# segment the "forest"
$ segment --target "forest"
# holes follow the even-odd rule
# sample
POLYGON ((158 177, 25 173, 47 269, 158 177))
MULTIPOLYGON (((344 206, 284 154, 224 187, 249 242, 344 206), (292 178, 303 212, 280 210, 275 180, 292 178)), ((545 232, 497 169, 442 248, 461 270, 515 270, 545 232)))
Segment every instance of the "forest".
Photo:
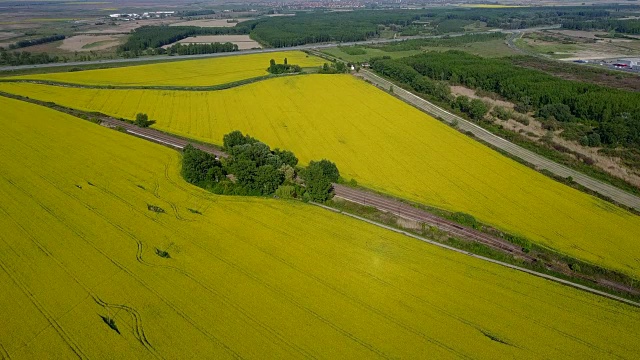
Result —
POLYGON ((627 20, 608 20, 586 21, 571 21, 563 23, 562 27, 566 29, 591 31, 597 30, 606 31, 613 31, 626 34, 640 34, 640 20, 634 19, 629 19, 627 20))
POLYGON ((125 53, 135 56, 140 55, 149 48, 154 49, 173 43, 191 36, 206 35, 248 34, 250 29, 244 26, 239 26, 232 27, 206 27, 184 26, 177 26, 173 27, 167 26, 144 26, 135 30, 125 43, 118 48, 119 53, 125 53))
POLYGON ((442 90, 442 82, 495 93, 516 104, 518 111, 533 112, 545 122, 563 127, 576 128, 570 124, 579 124, 591 131, 575 135, 593 137, 596 133, 603 144, 613 146, 640 147, 640 93, 610 88, 597 85, 561 79, 540 71, 520 67, 513 64, 510 59, 496 59, 484 58, 457 51, 449 51, 442 53, 432 52, 395 60, 387 59, 374 59, 371 63, 375 70, 397 81, 407 84, 417 91, 442 100, 446 99, 446 90, 442 90))

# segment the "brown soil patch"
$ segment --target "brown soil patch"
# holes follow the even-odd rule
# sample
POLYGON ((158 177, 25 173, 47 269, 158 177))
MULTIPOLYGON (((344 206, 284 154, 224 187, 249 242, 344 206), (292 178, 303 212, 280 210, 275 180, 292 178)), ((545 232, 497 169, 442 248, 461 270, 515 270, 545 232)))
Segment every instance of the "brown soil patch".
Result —
POLYGON ((463 86, 451 86, 451 93, 454 95, 459 96, 463 95, 468 97, 472 99, 480 99, 491 105, 491 107, 496 106, 501 106, 507 108, 512 109, 516 106, 513 103, 497 99, 487 98, 489 97, 483 97, 477 96, 474 90, 467 88, 463 86))
MULTIPOLYGON (((208 35, 204 36, 190 37, 177 42, 181 44, 200 43, 213 43, 217 42, 222 43, 230 42, 238 45, 239 50, 245 50, 255 48, 261 48, 260 44, 254 40, 250 39, 249 35, 208 35)), ((172 46, 167 44, 164 48, 172 46)))
POLYGON ((72 52, 78 51, 79 52, 85 52, 108 49, 118 45, 124 36, 125 35, 76 35, 71 37, 64 39, 62 43, 58 48, 64 50, 72 52), (91 46, 89 45, 100 42, 95 46, 91 46))

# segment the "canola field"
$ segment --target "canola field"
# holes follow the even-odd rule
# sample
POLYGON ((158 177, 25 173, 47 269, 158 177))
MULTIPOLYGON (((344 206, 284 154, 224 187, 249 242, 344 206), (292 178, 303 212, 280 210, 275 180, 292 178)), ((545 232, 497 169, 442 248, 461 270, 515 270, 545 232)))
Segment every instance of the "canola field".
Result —
POLYGON ((465 358, 484 359, 507 358, 598 358, 632 359, 637 356, 637 334, 640 329, 640 309, 629 306, 421 242, 311 205, 258 198, 216 196, 185 183, 179 175, 179 152, 31 104, 0 98, 3 126, 0 136, 0 281, 0 307, 4 313, 0 330, 0 357, 15 359, 67 358, 278 358, 465 358), (149 204, 164 209, 165 213, 149 212, 149 204), (169 252, 170 258, 156 256, 156 249, 169 252), (112 319, 117 332, 102 319, 112 319))
POLYGON ((72 83, 85 85, 142 86, 210 86, 224 84, 266 75, 270 60, 274 59, 278 63, 282 63, 286 57, 289 64, 299 65, 303 67, 314 67, 321 66, 326 61, 320 58, 308 55, 300 51, 265 53, 171 62, 117 68, 58 73, 25 75, 13 77, 11 79, 30 79, 72 83))
POLYGON ((505 157, 377 89, 347 75, 308 75, 310 76, 274 79, 226 90, 209 92, 75 89, 32 84, 0 84, 0 90, 20 94, 77 108, 133 119, 138 112, 144 112, 157 122, 154 127, 184 136, 220 144, 224 133, 237 129, 263 140, 271 146, 289 149, 295 152, 303 162, 324 158, 334 161, 346 179, 355 179, 359 184, 411 200, 473 215, 477 219, 575 257, 640 278, 640 218, 608 203, 558 183, 505 157))

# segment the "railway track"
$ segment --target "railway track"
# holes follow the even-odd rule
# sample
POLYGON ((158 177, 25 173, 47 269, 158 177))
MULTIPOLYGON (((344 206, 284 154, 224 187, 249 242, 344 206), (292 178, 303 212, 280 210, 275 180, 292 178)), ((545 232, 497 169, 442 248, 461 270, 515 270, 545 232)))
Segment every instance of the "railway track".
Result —
POLYGON ((363 190, 359 190, 351 188, 338 184, 334 184, 335 196, 351 202, 366 206, 371 206, 381 211, 385 211, 406 219, 428 224, 459 238, 479 242, 495 249, 509 253, 530 262, 536 262, 536 259, 528 255, 519 247, 507 241, 461 225, 412 206, 397 200, 379 195, 363 190))

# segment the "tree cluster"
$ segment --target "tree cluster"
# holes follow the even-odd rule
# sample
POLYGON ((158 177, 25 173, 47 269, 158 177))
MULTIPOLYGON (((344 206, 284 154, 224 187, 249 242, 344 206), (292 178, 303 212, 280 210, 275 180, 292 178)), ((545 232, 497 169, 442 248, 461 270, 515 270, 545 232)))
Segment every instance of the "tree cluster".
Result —
POLYGON ((299 65, 295 65, 289 64, 286 57, 283 64, 277 64, 275 60, 273 59, 270 60, 270 65, 267 69, 268 72, 272 74, 298 73, 302 71, 302 69, 299 65))
POLYGON ((316 201, 323 202, 331 198, 333 189, 331 184, 339 179, 339 173, 336 165, 326 159, 316 162, 312 161, 306 169, 297 168, 298 159, 291 151, 274 149, 254 138, 239 131, 234 131, 223 136, 223 146, 229 157, 220 161, 216 160, 214 156, 189 146, 184 149, 182 173, 185 179, 189 182, 205 188, 219 194, 265 196, 274 195, 286 198, 297 198, 309 201, 316 201))
POLYGON ((467 114, 472 119, 478 121, 482 120, 488 112, 489 108, 482 100, 476 99, 469 99, 469 97, 463 95, 455 98, 451 103, 452 108, 459 111, 467 114))
POLYGON ((451 91, 449 85, 443 81, 437 81, 422 75, 410 66, 401 62, 388 58, 372 58, 370 63, 373 70, 390 78, 407 85, 417 92, 437 99, 438 100, 447 102, 451 101, 451 91))
MULTIPOLYGON (((562 128, 575 123, 581 124, 599 135, 603 144, 614 146, 620 145, 632 147, 640 147, 640 93, 616 89, 558 78, 541 71, 519 67, 513 64, 510 59, 496 59, 484 58, 457 51, 449 51, 441 53, 432 52, 396 60, 384 59, 372 62, 374 70, 413 87, 417 91, 415 84, 420 75, 434 81, 443 81, 495 93, 515 103, 519 112, 536 112, 540 118, 559 123, 562 128)), ((430 95, 429 91, 419 91, 430 95)))
POLYGON ((318 73, 323 74, 330 74, 347 73, 349 70, 347 64, 337 61, 339 62, 325 63, 324 63, 322 67, 319 69, 318 73))
POLYGON ((0 65, 9 65, 13 66, 20 65, 31 65, 58 62, 62 60, 57 56, 52 56, 45 53, 40 53, 34 54, 25 51, 21 52, 11 52, 1 49, 0 50, 0 65))

